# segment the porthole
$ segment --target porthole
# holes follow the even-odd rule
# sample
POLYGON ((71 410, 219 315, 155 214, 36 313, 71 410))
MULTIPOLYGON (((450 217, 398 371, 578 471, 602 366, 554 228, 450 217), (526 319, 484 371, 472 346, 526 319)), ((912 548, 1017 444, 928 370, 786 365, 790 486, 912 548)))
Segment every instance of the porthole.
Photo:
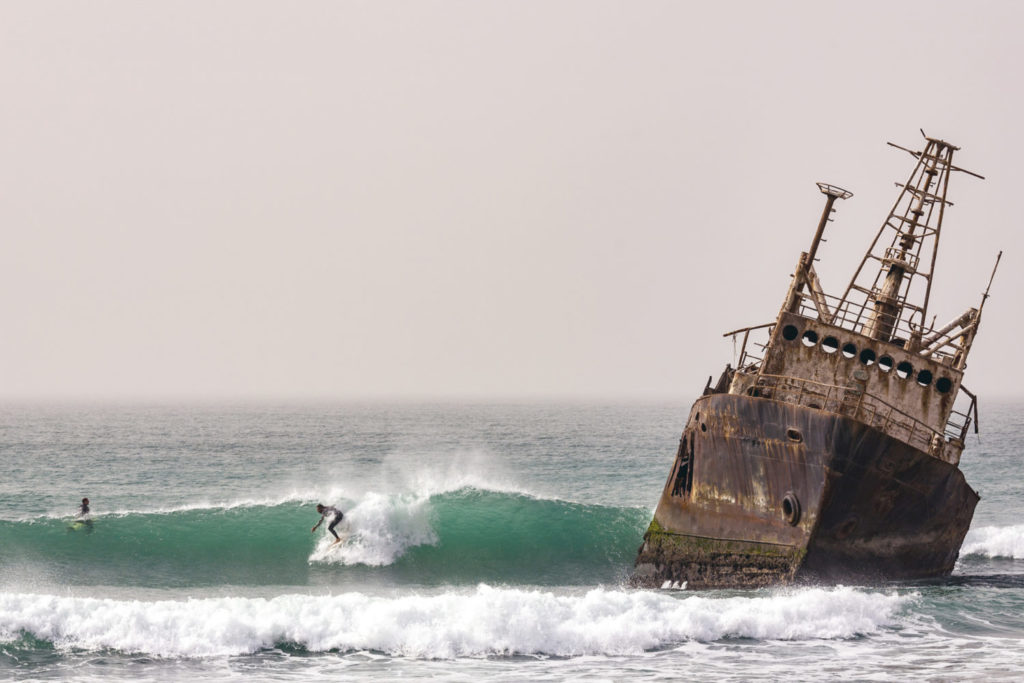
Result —
POLYGON ((842 353, 845 358, 849 359, 854 358, 857 354, 857 350, 856 346, 852 343, 846 343, 842 348, 842 353))
POLYGON ((785 325, 782 331, 783 338, 789 341, 792 341, 796 339, 799 333, 798 329, 792 325, 785 325))
POLYGON ((806 330, 802 336, 802 341, 805 346, 810 347, 814 346, 818 341, 818 335, 815 331, 811 330, 806 330))
POLYGON ((947 377, 940 377, 936 382, 936 388, 940 393, 944 394, 948 393, 951 389, 953 385, 952 381, 947 377))
POLYGON ((929 370, 925 369, 918 372, 917 377, 917 383, 923 387, 929 386, 933 379, 933 374, 929 370))
POLYGON ((787 492, 782 501, 781 505, 783 516, 787 523, 792 526, 796 526, 800 519, 801 513, 801 509, 799 501, 793 492, 787 492))
POLYGON ((835 337, 831 336, 826 336, 822 342, 822 350, 827 353, 831 354, 837 352, 839 345, 839 341, 835 337))
POLYGON ((889 355, 884 355, 878 359, 878 365, 879 369, 883 372, 888 372, 892 369, 894 365, 894 361, 889 355))
POLYGON ((911 364, 907 361, 901 361, 896 367, 896 371, 897 375, 902 379, 906 379, 913 374, 913 368, 911 364))
POLYGON ((860 362, 866 366, 870 366, 874 364, 876 359, 876 355, 874 351, 868 348, 864 348, 861 352, 859 356, 860 362))
POLYGON ((794 428, 788 428, 787 431, 787 438, 792 441, 798 443, 803 441, 802 433, 798 430, 794 428))

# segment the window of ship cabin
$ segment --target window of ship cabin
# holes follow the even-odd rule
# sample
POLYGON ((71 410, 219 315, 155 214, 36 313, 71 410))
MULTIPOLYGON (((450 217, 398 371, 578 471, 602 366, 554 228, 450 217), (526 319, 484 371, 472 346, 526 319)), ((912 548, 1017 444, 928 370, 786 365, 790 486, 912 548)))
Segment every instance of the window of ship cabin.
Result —
POLYGON ((692 489, 693 473, 693 445, 692 441, 684 437, 681 443, 677 459, 678 462, 672 488, 671 495, 677 497, 689 497, 692 489))
POLYGON ((933 374, 929 370, 925 369, 918 372, 917 377, 917 381, 920 386, 925 387, 929 386, 933 379, 933 374))
POLYGON ((874 363, 876 359, 876 355, 874 351, 868 348, 866 348, 861 351, 859 358, 861 363, 866 366, 870 366, 874 363))
POLYGON ((906 361, 902 361, 897 365, 896 370, 897 375, 902 379, 906 379, 913 374, 913 367, 910 363, 906 361))
POLYGON ((785 325, 782 331, 783 338, 789 341, 792 341, 796 339, 799 333, 798 329, 792 325, 785 325))
POLYGON ((854 358, 857 354, 857 349, 855 345, 851 343, 848 343, 843 346, 842 351, 843 356, 848 359, 854 358))
POLYGON ((936 383, 936 388, 939 392, 944 394, 949 392, 952 387, 952 382, 949 378, 945 377, 941 377, 936 383))
POLYGON ((888 372, 892 369, 894 365, 894 361, 891 357, 887 355, 883 355, 878 361, 878 365, 879 369, 883 372, 888 372))
POLYGON ((818 335, 815 331, 811 330, 806 330, 802 336, 802 341, 805 346, 811 347, 817 344, 818 340, 818 335))
POLYGON ((828 336, 822 341, 822 345, 821 347, 823 351, 830 354, 834 353, 838 350, 839 346, 839 341, 833 336, 828 336))

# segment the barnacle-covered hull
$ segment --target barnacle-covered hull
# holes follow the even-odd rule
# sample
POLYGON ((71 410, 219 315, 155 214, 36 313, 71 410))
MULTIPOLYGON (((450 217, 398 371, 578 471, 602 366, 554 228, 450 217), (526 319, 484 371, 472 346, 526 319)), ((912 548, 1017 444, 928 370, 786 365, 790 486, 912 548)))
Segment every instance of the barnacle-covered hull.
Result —
POLYGON ((851 416, 763 397, 714 393, 701 397, 691 409, 677 457, 637 557, 633 581, 646 587, 686 581, 689 587, 752 587, 803 580, 837 581, 922 578, 950 574, 979 499, 956 466, 894 438, 851 416))

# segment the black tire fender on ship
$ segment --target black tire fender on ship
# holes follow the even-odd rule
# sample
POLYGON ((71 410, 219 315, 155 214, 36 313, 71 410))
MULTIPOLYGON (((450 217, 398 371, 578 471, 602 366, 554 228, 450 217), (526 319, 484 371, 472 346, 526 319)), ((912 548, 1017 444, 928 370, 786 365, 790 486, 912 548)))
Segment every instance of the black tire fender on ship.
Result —
POLYGON ((781 506, 784 518, 790 526, 795 526, 799 523, 801 515, 801 508, 799 500, 792 491, 788 491, 783 498, 781 506))

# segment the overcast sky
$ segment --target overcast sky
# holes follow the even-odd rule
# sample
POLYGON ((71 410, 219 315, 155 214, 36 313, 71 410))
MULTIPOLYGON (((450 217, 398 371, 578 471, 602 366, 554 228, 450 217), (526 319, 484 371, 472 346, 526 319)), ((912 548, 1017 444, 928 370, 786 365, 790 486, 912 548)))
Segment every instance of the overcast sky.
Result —
POLYGON ((1024 3, 1004 2, 404 2, 243 2, 2 2, 0 21, 0 396, 15 398, 633 397, 692 397, 734 357, 725 331, 774 319, 800 251, 808 248, 823 205, 815 180, 841 185, 856 196, 840 203, 817 266, 826 290, 839 295, 882 222, 914 160, 884 143, 921 148, 920 130, 962 146, 955 162, 987 177, 953 176, 931 307, 942 323, 979 301, 999 249, 1005 252, 964 384, 983 397, 1022 394, 1024 366, 1008 361, 1022 339, 1021 194, 1024 190, 1024 3))

